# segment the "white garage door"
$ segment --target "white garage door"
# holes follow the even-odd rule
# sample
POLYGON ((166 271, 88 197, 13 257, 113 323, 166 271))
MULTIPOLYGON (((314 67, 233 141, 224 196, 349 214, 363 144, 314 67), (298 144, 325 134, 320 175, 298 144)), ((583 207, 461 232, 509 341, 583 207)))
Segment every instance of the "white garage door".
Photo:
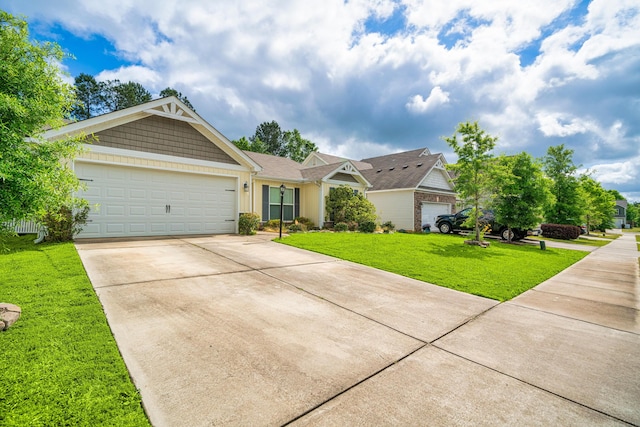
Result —
POLYGON ((236 229, 237 184, 235 178, 164 171, 140 168, 77 162, 75 166, 76 175, 86 184, 87 189, 78 194, 90 202, 91 210, 88 222, 78 237, 108 237, 186 234, 207 234, 234 233, 236 229))
POLYGON ((422 225, 427 224, 427 223, 431 225, 433 230, 434 230, 436 218, 438 215, 451 213, 451 208, 450 204, 436 203, 422 203, 422 225))

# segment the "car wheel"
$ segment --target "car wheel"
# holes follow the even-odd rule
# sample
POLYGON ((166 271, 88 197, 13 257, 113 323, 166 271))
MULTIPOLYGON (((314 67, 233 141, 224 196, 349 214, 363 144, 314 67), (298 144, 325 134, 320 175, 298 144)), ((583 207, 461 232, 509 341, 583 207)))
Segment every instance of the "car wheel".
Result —
POLYGON ((452 228, 450 224, 445 222, 443 223, 441 223, 438 227, 441 233, 443 234, 447 234, 451 232, 452 228))
POLYGON ((500 231, 500 239, 509 241, 507 240, 515 241, 515 235, 513 231, 507 228, 505 228, 500 231))

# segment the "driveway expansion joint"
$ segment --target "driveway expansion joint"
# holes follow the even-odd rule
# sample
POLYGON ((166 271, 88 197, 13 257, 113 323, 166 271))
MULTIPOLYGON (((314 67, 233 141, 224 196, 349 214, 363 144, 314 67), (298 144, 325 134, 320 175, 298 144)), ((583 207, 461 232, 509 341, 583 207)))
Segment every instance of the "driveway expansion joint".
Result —
POLYGON ((635 424, 598 409, 594 408, 572 399, 522 379, 489 366, 467 357, 461 355, 439 346, 434 342, 432 346, 453 356, 458 357, 466 361, 504 376, 523 384, 549 394, 566 401, 598 413, 605 416, 633 427, 635 424))
POLYGON ((417 348, 401 357, 395 360, 364 378, 360 380, 341 391, 319 403, 288 421, 281 425, 284 427, 289 425, 309 414, 342 395, 375 377, 421 350, 431 345, 423 342, 423 344, 417 348))

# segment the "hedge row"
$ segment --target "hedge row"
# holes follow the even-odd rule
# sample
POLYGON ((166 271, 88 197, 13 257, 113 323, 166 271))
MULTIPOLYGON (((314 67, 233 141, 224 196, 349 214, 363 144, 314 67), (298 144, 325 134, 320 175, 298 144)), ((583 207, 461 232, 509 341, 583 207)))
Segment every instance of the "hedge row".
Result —
POLYGON ((543 237, 559 239, 568 240, 572 240, 577 239, 581 235, 581 231, 580 227, 574 225, 554 224, 542 224, 541 227, 543 237))

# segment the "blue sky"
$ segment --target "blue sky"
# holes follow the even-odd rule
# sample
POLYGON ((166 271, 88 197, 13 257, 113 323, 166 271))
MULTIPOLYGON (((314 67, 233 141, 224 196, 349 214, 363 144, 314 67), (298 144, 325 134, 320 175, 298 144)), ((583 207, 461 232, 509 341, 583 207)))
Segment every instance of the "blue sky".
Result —
POLYGON ((457 160, 441 137, 452 135, 458 122, 478 120, 481 127, 499 138, 495 154, 525 151, 541 158, 549 147, 562 144, 574 151, 574 162, 591 172, 606 188, 615 188, 631 200, 640 200, 640 4, 635 0, 542 0, 535 2, 387 0, 330 0, 310 3, 299 0, 224 2, 141 0, 112 0, 108 9, 101 2, 91 0, 3 1, 4 10, 27 16, 34 38, 55 41, 76 58, 61 65, 72 77, 84 72, 103 80, 138 81, 155 94, 169 85, 186 95, 202 117, 231 139, 252 135, 260 122, 277 120, 283 129, 297 129, 324 152, 357 159, 423 147, 443 153, 450 162, 457 160))

